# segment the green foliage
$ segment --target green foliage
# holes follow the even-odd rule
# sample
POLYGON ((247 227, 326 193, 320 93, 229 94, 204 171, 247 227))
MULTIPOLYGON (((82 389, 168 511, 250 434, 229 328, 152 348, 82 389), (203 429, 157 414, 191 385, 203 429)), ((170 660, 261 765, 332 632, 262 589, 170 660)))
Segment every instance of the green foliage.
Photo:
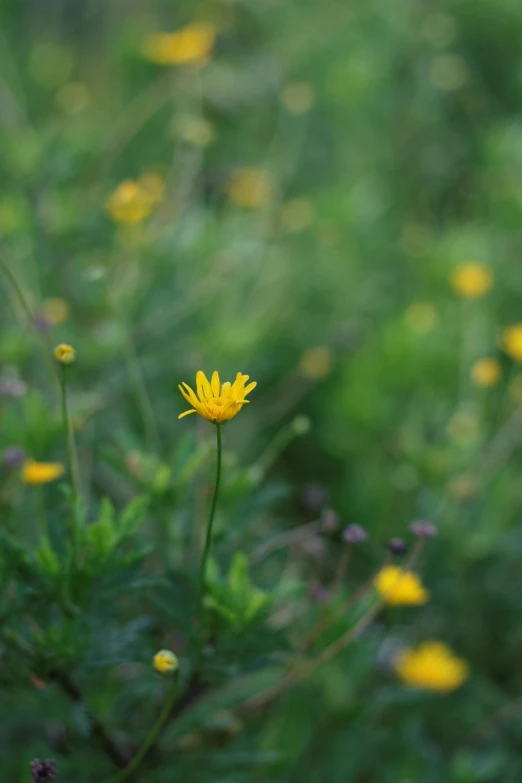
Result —
POLYGON ((520 61, 522 18, 518 0, 442 0, 438 4, 362 1, 177 0, 3 1, 0 10, 0 776, 7 783, 28 783, 31 759, 55 757, 63 782, 104 783, 141 747, 170 697, 175 705, 132 781, 321 782, 517 783, 522 777, 520 674, 522 382, 516 351, 507 350, 502 331, 521 320, 520 61), (176 386, 193 382, 199 368, 232 380, 239 369, 258 382, 249 403, 224 429, 223 475, 205 590, 199 583, 200 560, 214 477, 213 427, 195 415, 178 421, 185 404, 176 386), (304 670, 373 611, 377 594, 369 587, 392 535, 412 540, 407 524, 418 517, 436 522, 440 535, 426 543, 415 565, 432 597, 424 607, 385 608, 354 640, 308 672, 304 670), (438 694, 404 688, 393 670, 399 650, 434 637, 445 641, 470 665, 471 679, 454 693, 438 694), (67 463, 67 453, 52 348, 61 341, 74 345, 78 360, 67 372, 69 410, 81 477, 77 494, 67 478, 40 485, 24 484, 15 447, 36 461, 67 463), (178 29, 195 21, 214 24, 217 42, 207 62, 164 68, 142 54, 147 34, 178 29), (132 223, 113 216, 107 202, 122 182, 149 175, 148 213, 132 223), (455 266, 469 261, 486 265, 493 277, 492 290, 473 300, 459 296, 449 281, 455 266), (245 167, 261 174, 256 209, 231 197, 230 179, 245 167), (153 655, 172 648, 181 661, 177 691, 153 669, 153 655), (491 387, 477 385, 472 368, 482 357, 497 360, 501 376, 491 387), (370 540, 352 547, 346 567, 342 526, 354 522, 368 530, 370 540))

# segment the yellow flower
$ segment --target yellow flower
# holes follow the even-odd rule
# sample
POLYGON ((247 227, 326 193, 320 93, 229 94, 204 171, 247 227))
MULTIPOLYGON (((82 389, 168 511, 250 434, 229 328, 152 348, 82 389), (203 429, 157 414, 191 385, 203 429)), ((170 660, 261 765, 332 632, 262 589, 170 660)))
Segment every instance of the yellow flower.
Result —
POLYGON ((69 306, 66 300, 62 298, 53 298, 44 299, 41 308, 41 314, 47 323, 53 325, 57 325, 63 322, 69 315, 69 306))
POLYGON ((473 381, 479 386, 484 387, 489 387, 494 385, 499 381, 501 374, 501 370, 499 362, 491 358, 482 358, 473 365, 471 373, 473 381))
POLYGON ((482 264, 473 262, 469 262, 460 265, 453 270, 450 279, 451 284, 456 293, 466 298, 474 299, 482 296, 490 290, 493 284, 493 278, 491 273, 487 267, 482 264))
POLYGON ((210 58, 216 37, 215 28, 209 24, 193 24, 172 33, 156 33, 148 35, 143 46, 143 53, 147 58, 160 65, 174 65, 204 62, 210 58))
POLYGON ((264 207, 271 201, 272 195, 272 184, 269 176, 267 172, 253 167, 239 168, 231 175, 226 187, 226 191, 229 198, 233 203, 242 208, 247 209, 258 209, 264 207))
POLYGON ((137 181, 130 179, 122 181, 106 202, 106 209, 111 219, 118 223, 129 224, 133 224, 140 223, 150 215, 154 205, 154 201, 143 187, 137 181))
POLYGON ((303 374, 308 378, 312 380, 319 380, 327 376, 332 369, 333 359, 331 351, 326 347, 317 347, 306 350, 300 359, 300 368, 303 374))
POLYGON ((402 652, 395 661, 394 667, 399 677, 405 684, 415 687, 440 692, 450 692, 461 686, 469 678, 469 671, 467 663, 454 655, 450 648, 442 642, 436 641, 426 641, 415 649, 409 648, 402 652))
POLYGON ((55 349, 54 354, 55 360, 63 365, 67 366, 73 363, 76 359, 76 352, 73 347, 67 344, 59 344, 55 349))
POLYGON ((256 381, 245 387, 245 383, 250 377, 238 372, 234 383, 226 382, 221 385, 217 371, 213 372, 211 384, 202 370, 197 372, 196 381, 198 396, 194 393, 191 387, 184 383, 178 387, 185 399, 194 407, 178 416, 182 419, 186 415, 196 412, 205 419, 218 424, 232 419, 241 409, 244 404, 250 402, 244 398, 257 386, 256 381))
POLYGON ((64 472, 64 468, 62 464, 58 463, 51 463, 39 462, 29 459, 23 464, 21 477, 24 483, 31 485, 38 485, 51 482, 61 477, 64 472))
POLYGON ((375 578, 374 584, 382 599, 389 605, 421 605, 426 603, 429 599, 429 593, 424 588, 418 575, 411 571, 393 565, 383 566, 375 578))
POLYGON ((174 673, 179 667, 179 662, 177 657, 171 650, 161 650, 154 655, 153 662, 154 667, 159 673, 164 674, 174 673))
POLYGON ((502 337, 502 342, 505 352, 513 359, 518 362, 522 362, 522 323, 518 323, 504 329, 502 337))

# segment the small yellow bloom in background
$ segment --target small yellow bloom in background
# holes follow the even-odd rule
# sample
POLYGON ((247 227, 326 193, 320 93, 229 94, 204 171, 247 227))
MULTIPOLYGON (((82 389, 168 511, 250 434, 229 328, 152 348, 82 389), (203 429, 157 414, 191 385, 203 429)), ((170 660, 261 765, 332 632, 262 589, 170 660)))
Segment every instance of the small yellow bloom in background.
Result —
POLYGON ((23 463, 21 477, 23 482, 30 485, 39 485, 51 482, 61 477, 64 473, 64 468, 62 464, 58 463, 52 463, 40 462, 30 459, 23 463))
POLYGON ((316 347, 306 350, 300 359, 300 369, 303 374, 311 380, 319 380, 327 376, 331 371, 333 364, 333 357, 331 351, 326 347, 316 347))
POLYGON ((143 54, 149 59, 159 65, 175 65, 203 63, 211 57, 216 37, 216 29, 210 24, 193 24, 172 33, 154 33, 147 36, 143 48, 143 54))
POLYGON ((226 192, 229 198, 235 205, 245 209, 250 209, 255 210, 263 207, 271 202, 273 194, 273 187, 269 174, 261 169, 250 167, 238 169, 232 173, 226 186, 226 192))
POLYGON ((405 312, 405 320, 408 326, 415 332, 419 334, 423 334, 432 330, 435 326, 438 320, 438 314, 434 305, 429 302, 421 301, 411 303, 405 312))
POLYGON ((483 358, 474 363, 471 374, 473 380, 478 386, 485 387, 489 387, 497 384, 501 376, 501 368, 499 363, 497 360, 490 358, 483 358))
POLYGON ((109 197, 106 202, 106 210, 110 218, 117 223, 126 224, 139 224, 150 215, 156 203, 160 199, 163 192, 163 182, 157 174, 144 174, 138 181, 130 179, 124 180, 109 197), (160 180, 161 182, 161 193, 160 190, 160 180))
POLYGON ((40 310, 41 314, 47 323, 54 326, 60 324, 68 317, 70 309, 67 301, 62 298, 53 297, 43 300, 40 310))
POLYGON ((410 570, 406 570, 397 566, 389 565, 383 567, 376 576, 374 581, 374 585, 383 600, 390 605, 421 605, 426 603, 429 599, 429 592, 424 588, 418 575, 410 570))
POLYGON ((76 359, 76 353, 75 349, 71 346, 67 344, 60 344, 55 348, 54 352, 54 356, 57 362, 63 365, 67 366, 72 364, 76 359))
POLYGON ((243 405, 249 402, 245 397, 258 385, 255 381, 246 386, 245 385, 250 377, 238 372, 234 383, 226 382, 221 384, 219 374, 215 370, 210 383, 203 371, 198 371, 196 378, 198 397, 187 383, 178 386, 184 398, 194 407, 177 416, 181 418, 195 412, 206 419, 217 424, 231 420, 241 409, 243 405))
POLYGON ((171 650, 161 650, 154 655, 153 662, 154 667, 160 674, 169 674, 178 670, 179 666, 179 661, 176 655, 171 650))
POLYGON ((522 362, 522 323, 518 323, 504 329, 502 336, 502 346, 505 352, 514 360, 518 362, 522 362))
POLYGON ((307 199, 297 197, 287 200, 281 207, 279 214, 281 224, 288 232, 298 232, 308 227, 313 222, 315 215, 314 209, 311 203, 307 199))
POLYGON ((473 262, 469 262, 460 265, 455 268, 451 274, 450 279, 451 284, 456 293, 463 297, 472 299, 479 298, 488 292, 491 288, 493 284, 493 277, 489 269, 483 264, 473 262))
POLYGON ((284 87, 281 93, 280 98, 281 102, 286 109, 292 113, 298 115, 306 113, 313 107, 315 99, 313 88, 307 82, 291 82, 284 87))
POLYGON ((415 648, 409 648, 403 651, 397 658, 394 664, 394 668, 403 683, 413 687, 439 692, 450 692, 461 686, 469 678, 469 668, 465 661, 457 657, 447 645, 438 641, 427 641, 415 648))

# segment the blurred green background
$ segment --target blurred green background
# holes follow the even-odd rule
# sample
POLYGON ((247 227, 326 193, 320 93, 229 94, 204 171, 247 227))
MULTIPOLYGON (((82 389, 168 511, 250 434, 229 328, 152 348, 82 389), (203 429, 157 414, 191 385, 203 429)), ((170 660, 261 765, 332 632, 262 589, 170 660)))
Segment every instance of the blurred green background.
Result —
MULTIPOLYGON (((433 599, 424 609, 390 610, 357 647, 340 656, 259 718, 214 740, 187 742, 144 780, 398 783, 519 781, 522 774, 521 483, 522 337, 504 332, 522 319, 522 9, 516 0, 442 0, 438 2, 230 0, 0 0, 0 256, 21 284, 32 319, 0 270, 0 447, 20 446, 35 460, 64 460, 59 408, 41 344, 72 343, 79 354, 70 387, 85 495, 94 508, 105 494, 119 507, 141 490, 155 499, 144 539, 156 549, 147 562, 150 573, 180 568, 194 543, 193 520, 204 515, 206 478, 212 442, 206 421, 176 418, 186 407, 176 387, 202 369, 232 379, 239 369, 259 383, 248 406, 225 430, 227 489, 218 527, 217 558, 226 563, 235 548, 251 553, 270 536, 311 522, 326 508, 334 508, 342 524, 359 523, 371 536, 350 568, 350 584, 360 583, 382 560, 387 538, 405 535, 413 518, 431 519, 440 529, 418 566, 433 599), (413 641, 442 638, 470 663, 471 678, 461 690, 447 696, 406 691, 387 672, 386 660, 396 639, 413 641), (150 34, 172 32, 197 23, 214 37, 207 55, 168 65, 155 62, 159 44, 150 34), (490 274, 480 291, 472 287, 483 270, 490 274)), ((85 720, 50 689, 39 692, 5 667, 0 701, 2 780, 27 783, 27 762, 36 755, 59 758, 64 782, 99 781, 111 771, 86 744, 85 720)), ((280 629, 298 622, 310 585, 329 585, 342 544, 339 532, 254 569, 255 582, 293 597, 278 620, 280 629)), ((38 545, 43 503, 52 517, 62 502, 57 489, 16 487, 3 507, 0 524, 19 531, 30 546, 38 545)), ((139 650, 143 661, 166 641, 142 608, 147 644, 139 650)), ((145 699, 150 680, 133 685, 136 698, 145 699)), ((100 645, 109 628, 93 614, 100 645)), ((137 653, 130 643, 120 663, 130 666, 137 653)), ((133 708, 120 694, 117 716, 133 708)))

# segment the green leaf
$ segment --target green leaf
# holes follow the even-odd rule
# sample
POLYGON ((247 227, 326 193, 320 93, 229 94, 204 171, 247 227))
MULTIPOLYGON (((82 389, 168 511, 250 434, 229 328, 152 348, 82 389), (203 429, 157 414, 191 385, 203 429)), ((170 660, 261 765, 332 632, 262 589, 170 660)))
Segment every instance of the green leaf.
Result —
POLYGON ((102 519, 90 525, 87 531, 87 535, 88 541, 92 548, 92 553, 95 559, 105 559, 113 550, 117 542, 113 522, 107 519, 102 519))
POLYGON ((142 522, 147 511, 149 503, 149 498, 141 494, 132 500, 119 516, 118 525, 118 529, 119 539, 122 540, 134 534, 142 522))
POLYGON ((61 568, 59 559, 56 553, 53 549, 48 539, 46 538, 35 552, 35 557, 40 570, 47 575, 53 577, 60 573, 61 568))

